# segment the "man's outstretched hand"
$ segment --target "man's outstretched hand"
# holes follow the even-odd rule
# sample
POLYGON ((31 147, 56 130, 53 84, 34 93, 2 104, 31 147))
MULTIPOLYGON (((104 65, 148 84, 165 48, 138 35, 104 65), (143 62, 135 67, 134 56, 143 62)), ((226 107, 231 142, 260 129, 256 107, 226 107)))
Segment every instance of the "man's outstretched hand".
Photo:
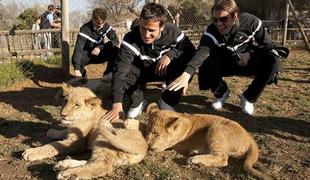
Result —
POLYGON ((167 86, 167 89, 171 91, 177 91, 181 89, 181 88, 185 88, 183 90, 183 94, 185 94, 188 87, 188 85, 190 78, 190 74, 186 73, 188 72, 183 72, 181 76, 180 76, 172 82, 167 86))
POLYGON ((110 121, 114 121, 118 119, 124 119, 126 116, 124 112, 122 107, 122 103, 114 103, 111 110, 104 115, 101 119, 104 119, 110 121))

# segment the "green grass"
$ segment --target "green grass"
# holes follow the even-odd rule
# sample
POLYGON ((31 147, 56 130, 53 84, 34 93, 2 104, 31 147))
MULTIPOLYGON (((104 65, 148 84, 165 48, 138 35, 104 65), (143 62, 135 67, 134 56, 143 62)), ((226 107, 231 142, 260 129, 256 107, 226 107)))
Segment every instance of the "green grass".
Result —
POLYGON ((43 59, 33 60, 32 61, 26 60, 16 63, 15 62, 11 63, 5 63, 0 65, 0 86, 1 88, 5 88, 17 83, 23 81, 28 77, 32 75, 36 71, 36 67, 40 65, 45 66, 52 66, 61 67, 62 65, 62 59, 61 55, 54 55, 56 56, 52 56, 47 59, 43 59))
POLYGON ((0 67, 0 87, 2 87, 2 88, 11 86, 11 85, 24 80, 26 79, 26 76, 22 69, 18 64, 14 63, 11 63, 7 64, 2 64, 0 67))
POLYGON ((61 54, 59 55, 52 56, 47 59, 48 60, 44 62, 43 60, 44 64, 46 64, 55 65, 61 67, 62 65, 62 58, 61 54))

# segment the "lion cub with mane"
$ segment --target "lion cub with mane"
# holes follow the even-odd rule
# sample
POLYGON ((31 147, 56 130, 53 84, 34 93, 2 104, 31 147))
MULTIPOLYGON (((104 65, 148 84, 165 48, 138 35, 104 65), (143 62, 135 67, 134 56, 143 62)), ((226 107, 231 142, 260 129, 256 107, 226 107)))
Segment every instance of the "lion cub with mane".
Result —
POLYGON ((164 151, 169 148, 172 148, 178 152, 184 154, 196 154, 188 158, 188 163, 198 164, 202 164, 208 167, 223 167, 228 165, 228 159, 230 156, 236 158, 245 157, 244 168, 246 171, 257 177, 264 179, 274 179, 270 176, 264 174, 253 168, 254 163, 258 160, 258 147, 251 135, 240 125, 238 123, 223 117, 213 115, 193 114, 179 113, 172 111, 160 110, 155 102, 148 106, 147 111, 149 117, 148 122, 148 130, 146 138, 149 145, 149 148, 156 152, 164 151))
MULTIPOLYGON (((76 178, 89 179, 103 176, 113 171, 113 167, 118 166, 137 163, 143 159, 147 151, 147 144, 142 134, 139 130, 139 123, 137 120, 129 119, 118 125, 122 125, 126 128, 114 128, 110 122, 100 119, 107 111, 101 107, 101 101, 90 89, 83 87, 73 87, 64 83, 62 94, 65 97, 66 101, 61 110, 61 116, 63 117, 62 124, 68 127, 63 130, 50 129, 46 134, 53 139, 60 139, 62 140, 52 142, 43 146, 34 148, 26 149, 22 155, 25 160, 32 161, 53 157, 60 154, 62 155, 82 153, 88 149, 92 150, 92 154, 90 160, 82 160, 66 159, 57 163, 54 169, 60 171, 57 176, 57 179, 72 179, 76 178)), ((116 126, 117 122, 112 124, 116 126)))

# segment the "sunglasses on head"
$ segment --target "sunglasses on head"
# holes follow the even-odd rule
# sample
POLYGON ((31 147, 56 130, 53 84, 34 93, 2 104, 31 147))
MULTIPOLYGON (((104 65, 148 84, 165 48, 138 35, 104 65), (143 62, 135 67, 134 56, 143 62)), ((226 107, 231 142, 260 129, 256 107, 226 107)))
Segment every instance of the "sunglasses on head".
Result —
POLYGON ((229 16, 231 15, 226 15, 228 16, 218 17, 220 18, 214 17, 213 16, 212 20, 215 24, 216 23, 219 21, 222 23, 226 23, 229 19, 229 16))

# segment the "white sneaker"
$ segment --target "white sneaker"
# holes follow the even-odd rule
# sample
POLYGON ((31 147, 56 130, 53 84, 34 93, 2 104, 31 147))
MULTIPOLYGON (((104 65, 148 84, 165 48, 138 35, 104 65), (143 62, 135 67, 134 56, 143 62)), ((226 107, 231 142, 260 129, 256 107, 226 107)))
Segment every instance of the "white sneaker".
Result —
POLYGON ((175 111, 174 107, 171 106, 161 99, 159 101, 158 99, 159 108, 162 110, 168 110, 175 111))
POLYGON ((144 99, 139 105, 139 106, 134 108, 130 107, 129 111, 127 113, 127 118, 134 118, 141 114, 144 108, 147 103, 144 99))
POLYGON ((253 103, 249 102, 244 96, 241 96, 241 103, 242 111, 250 115, 253 114, 254 110, 254 106, 253 103))
POLYGON ((226 101, 231 95, 231 91, 228 89, 227 90, 223 95, 221 98, 216 98, 212 104, 212 107, 217 110, 221 109, 226 101))

